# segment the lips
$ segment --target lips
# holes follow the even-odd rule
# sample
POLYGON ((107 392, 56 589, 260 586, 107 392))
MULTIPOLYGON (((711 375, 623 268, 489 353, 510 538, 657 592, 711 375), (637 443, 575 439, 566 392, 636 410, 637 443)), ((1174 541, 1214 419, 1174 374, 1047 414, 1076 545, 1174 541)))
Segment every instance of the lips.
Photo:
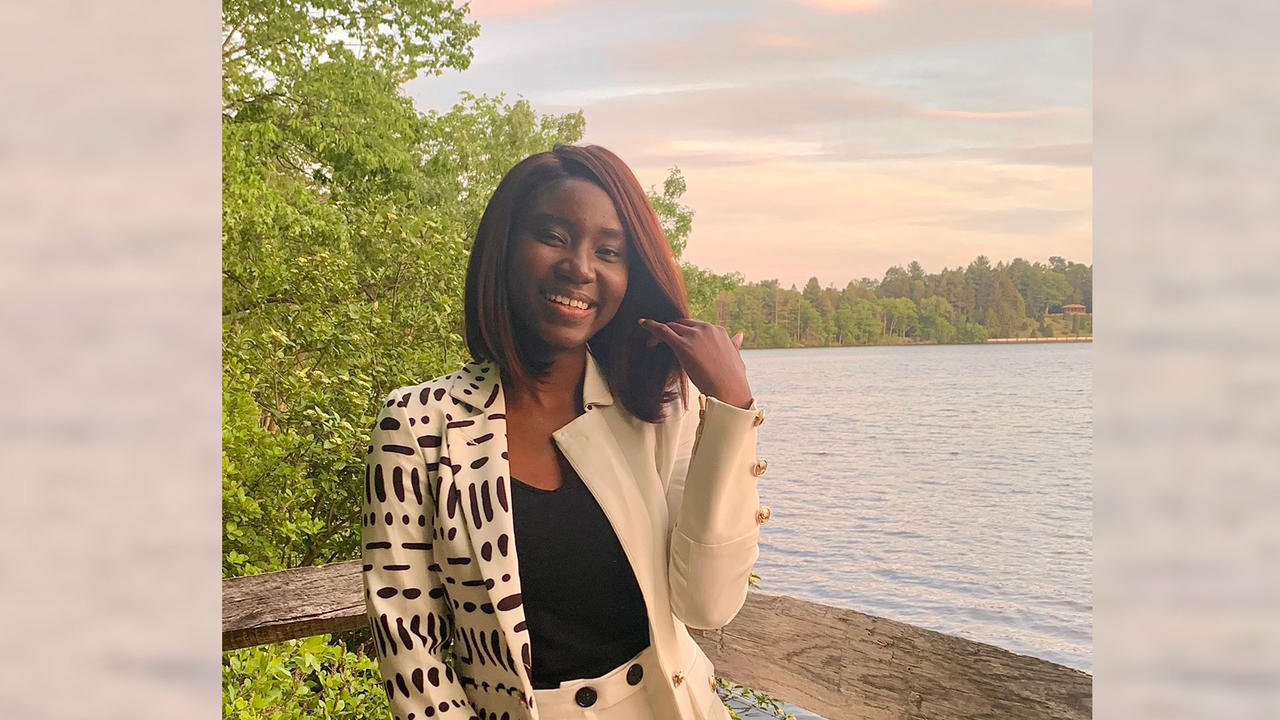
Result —
POLYGON ((560 294, 543 294, 543 299, 548 317, 551 322, 577 324, 586 321, 595 314, 595 305, 589 302, 587 307, 582 307, 583 301, 560 294), (566 299, 571 304, 566 304, 566 299))
POLYGON ((552 303, 564 307, 582 310, 586 310, 594 308, 596 304, 590 297, 581 293, 564 291, 551 291, 543 293, 543 298, 552 303))

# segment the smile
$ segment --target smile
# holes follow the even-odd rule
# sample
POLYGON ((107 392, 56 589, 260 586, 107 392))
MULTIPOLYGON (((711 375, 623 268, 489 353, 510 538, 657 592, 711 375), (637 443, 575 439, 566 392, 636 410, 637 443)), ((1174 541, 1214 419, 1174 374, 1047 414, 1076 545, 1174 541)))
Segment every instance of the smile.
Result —
POLYGON ((544 298, 549 301, 560 306, 584 311, 590 308, 591 304, 581 300, 566 297, 561 295, 551 294, 544 294, 544 298))

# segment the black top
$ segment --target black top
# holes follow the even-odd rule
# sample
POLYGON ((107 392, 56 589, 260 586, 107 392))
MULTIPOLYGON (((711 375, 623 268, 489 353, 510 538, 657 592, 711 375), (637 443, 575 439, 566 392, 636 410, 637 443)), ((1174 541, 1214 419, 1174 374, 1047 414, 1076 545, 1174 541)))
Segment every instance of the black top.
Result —
POLYGON ((648 624, 644 601, 632 569, 612 527, 593 495, 569 465, 562 460, 565 481, 556 491, 533 488, 512 477, 513 521, 523 605, 531 641, 532 680, 534 689, 556 688, 565 680, 597 677, 624 663, 649 645, 648 624))

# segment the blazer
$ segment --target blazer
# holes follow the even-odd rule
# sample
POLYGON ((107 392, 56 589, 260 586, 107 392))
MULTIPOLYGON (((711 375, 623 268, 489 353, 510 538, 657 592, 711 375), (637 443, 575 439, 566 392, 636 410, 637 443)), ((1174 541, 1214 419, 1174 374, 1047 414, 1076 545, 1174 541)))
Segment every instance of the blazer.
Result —
MULTIPOLYGON (((363 574, 367 613, 391 710, 399 720, 439 717, 538 720, 531 679, 531 647, 523 609, 513 530, 503 387, 493 361, 471 361, 456 372, 391 393, 376 420, 367 457, 362 525, 363 574), (451 644, 456 672, 444 663, 442 651, 451 644)), ((698 397, 700 408, 679 406, 660 424, 640 421, 616 403, 595 358, 589 352, 583 384, 584 413, 554 432, 551 437, 596 498, 620 540, 645 600, 652 644, 662 668, 655 717, 685 720, 719 720, 728 716, 715 691, 712 666, 685 628, 718 628, 730 622, 745 601, 749 576, 758 555, 758 526, 769 514, 758 505, 757 479, 766 464, 754 458, 763 409, 742 409, 702 395, 688 382, 689 398, 698 397)))

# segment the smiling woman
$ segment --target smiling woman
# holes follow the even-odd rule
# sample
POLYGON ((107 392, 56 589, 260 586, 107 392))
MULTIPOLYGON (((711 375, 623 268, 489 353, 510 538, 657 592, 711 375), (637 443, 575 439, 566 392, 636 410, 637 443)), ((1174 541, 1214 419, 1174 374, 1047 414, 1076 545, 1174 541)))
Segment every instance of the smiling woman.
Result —
POLYGON ((730 338, 725 328, 691 319, 678 269, 651 205, 628 167, 604 148, 559 146, 518 163, 498 185, 480 224, 469 264, 466 291, 467 341, 474 359, 454 373, 391 393, 373 430, 367 463, 363 532, 365 600, 391 710, 401 720, 446 716, 494 719, 722 720, 728 716, 716 693, 712 666, 686 630, 727 625, 742 606, 757 551, 758 525, 768 514, 758 507, 756 437, 764 413, 755 406, 738 349, 742 334, 730 338), (698 392, 700 409, 694 412, 688 399, 698 392))

